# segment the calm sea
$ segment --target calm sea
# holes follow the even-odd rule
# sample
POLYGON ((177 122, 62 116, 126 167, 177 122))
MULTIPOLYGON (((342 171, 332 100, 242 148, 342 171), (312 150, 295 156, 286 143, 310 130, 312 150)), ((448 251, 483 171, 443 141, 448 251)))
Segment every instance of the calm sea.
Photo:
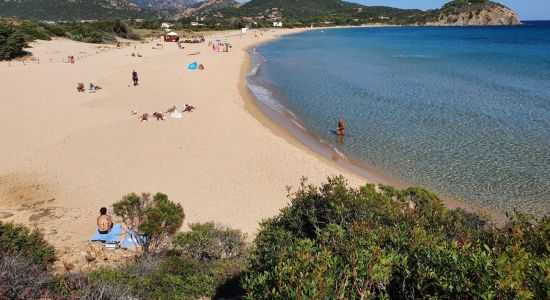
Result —
POLYGON ((539 214, 550 214, 550 22, 530 22, 524 27, 470 27, 447 28, 429 27, 407 28, 360 28, 311 31, 285 37, 255 49, 254 62, 257 66, 249 76, 249 85, 258 102, 292 118, 300 125, 348 157, 360 160, 390 176, 410 184, 425 187, 443 195, 483 207, 502 211, 514 209, 539 214), (340 142, 333 132, 340 116, 347 121, 347 136, 340 142))

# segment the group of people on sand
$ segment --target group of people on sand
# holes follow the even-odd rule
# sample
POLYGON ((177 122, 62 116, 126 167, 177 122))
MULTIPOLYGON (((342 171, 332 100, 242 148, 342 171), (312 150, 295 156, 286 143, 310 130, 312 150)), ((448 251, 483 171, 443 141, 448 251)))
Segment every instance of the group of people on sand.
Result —
MULTIPOLYGON (((100 86, 96 85, 92 84, 94 83, 89 83, 88 90, 90 93, 94 93, 97 91, 102 89, 100 86)), ((77 91, 80 92, 85 92, 85 88, 84 83, 77 83, 77 91)))
POLYGON ((227 40, 223 42, 221 41, 210 41, 208 45, 211 46, 213 51, 220 52, 223 48, 223 52, 229 52, 229 49, 232 48, 232 44, 228 41, 227 40))
POLYGON ((186 37, 185 39, 181 40, 181 43, 189 43, 193 44, 206 42, 205 41, 205 37, 203 36, 193 36, 191 37, 186 37))
MULTIPOLYGON (((181 112, 178 110, 176 106, 173 106, 168 109, 164 112, 144 113, 139 117, 140 122, 148 122, 150 118, 154 118, 158 121, 162 121, 166 120, 165 115, 165 114, 169 114, 171 118, 175 118, 177 119, 182 118, 182 113, 188 112, 190 113, 197 108, 191 105, 185 104, 181 112)), ((137 114, 137 112, 133 111, 132 110, 132 114, 137 114)))

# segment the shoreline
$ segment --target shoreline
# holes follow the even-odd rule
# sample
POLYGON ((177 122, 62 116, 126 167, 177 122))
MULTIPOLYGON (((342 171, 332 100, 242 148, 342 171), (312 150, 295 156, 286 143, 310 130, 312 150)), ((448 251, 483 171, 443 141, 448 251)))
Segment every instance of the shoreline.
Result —
MULTIPOLYGON (((42 60, 61 59, 71 54, 87 56, 73 64, 54 63, 32 64, 15 68, 0 68, 0 79, 6 86, 0 100, 0 111, 5 119, 0 131, 4 138, 4 147, 0 147, 0 155, 6 159, 0 168, 0 221, 25 224, 42 230, 49 241, 59 249, 69 248, 87 241, 94 229, 98 208, 110 206, 128 192, 162 192, 183 206, 186 216, 184 230, 192 223, 213 221, 228 227, 240 229, 251 236, 256 234, 261 220, 272 217, 288 204, 287 187, 296 187, 302 177, 308 178, 308 183, 319 185, 331 176, 342 174, 352 188, 381 181, 375 170, 367 177, 351 165, 335 161, 329 146, 325 156, 311 149, 263 111, 250 93, 246 80, 251 65, 249 49, 283 35, 304 31, 295 29, 268 31, 258 41, 252 32, 242 37, 231 37, 233 48, 230 53, 212 51, 206 44, 187 44, 184 50, 171 43, 164 43, 164 49, 155 49, 153 42, 136 44, 143 57, 132 57, 133 46, 98 53, 96 46, 63 39, 33 43, 33 55, 42 60), (132 112, 154 112, 185 103, 196 106, 198 110, 178 120, 169 118, 164 122, 151 121, 140 123, 132 112), (76 93, 76 82, 92 82, 104 88, 96 93, 76 93), (185 67, 194 60, 206 65, 205 71, 190 71, 185 67), (132 88, 129 76, 133 68, 140 74, 140 85, 132 88)), ((224 32, 219 35, 232 35, 236 32, 224 32)), ((315 136, 303 133, 315 142, 315 136)))
MULTIPOLYGON (((330 27, 326 28, 306 28, 296 32, 281 33, 276 38, 266 41, 261 41, 246 48, 246 58, 241 67, 241 77, 238 88, 245 103, 245 109, 264 126, 268 128, 272 133, 284 139, 291 144, 327 163, 356 175, 364 179, 368 183, 391 185, 400 189, 404 189, 414 186, 404 181, 386 174, 372 166, 357 159, 339 154, 329 143, 324 141, 314 133, 298 124, 291 116, 280 113, 261 103, 251 90, 248 81, 248 76, 254 67, 252 49, 265 44, 271 43, 284 36, 300 34, 307 31, 316 30, 352 28, 358 27, 330 27)), ((488 215, 495 224, 503 224, 506 218, 504 213, 486 208, 481 208, 463 201, 446 196, 435 192, 449 210, 459 208, 469 211, 488 215)), ((386 26, 362 26, 358 28, 381 27, 386 26)))

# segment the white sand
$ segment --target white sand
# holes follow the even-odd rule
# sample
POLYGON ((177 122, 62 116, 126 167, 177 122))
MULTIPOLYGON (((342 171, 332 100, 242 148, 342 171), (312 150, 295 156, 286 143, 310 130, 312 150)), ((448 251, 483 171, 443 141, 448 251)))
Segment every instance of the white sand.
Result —
POLYGON ((128 192, 163 192, 183 205, 186 215, 185 222, 213 221, 254 234, 261 220, 274 215, 287 204, 286 186, 298 186, 300 176, 306 176, 314 183, 320 183, 329 175, 344 174, 353 185, 362 184, 365 180, 318 156, 292 140, 286 131, 274 125, 252 104, 243 84, 243 73, 247 64, 246 49, 255 43, 274 38, 283 31, 266 33, 261 40, 255 40, 253 32, 242 38, 232 36, 233 48, 230 53, 215 53, 205 44, 187 45, 183 51, 174 44, 166 43, 163 50, 153 50, 151 43, 136 45, 143 58, 131 57, 133 46, 98 53, 96 46, 61 39, 41 43, 31 50, 41 62, 9 67, 4 63, 0 64, 0 105, 2 145, 0 149, 0 217, 2 221, 17 221, 44 229, 47 239, 59 248, 89 239, 95 229, 95 220, 100 206, 109 206, 128 192), (185 102, 197 106, 196 111, 178 120, 139 122, 137 115, 131 115, 131 111, 145 112, 164 111, 173 105, 181 107, 185 102), (76 83, 83 82, 86 87, 90 81, 104 88, 96 94, 76 92, 76 83), (189 71, 186 66, 195 60, 206 65, 206 71, 189 71), (139 73, 140 83, 138 87, 130 86, 133 68, 139 73), (71 54, 81 58, 74 64, 60 63, 62 59, 71 54), (188 56, 194 51, 200 51, 202 55, 188 56))

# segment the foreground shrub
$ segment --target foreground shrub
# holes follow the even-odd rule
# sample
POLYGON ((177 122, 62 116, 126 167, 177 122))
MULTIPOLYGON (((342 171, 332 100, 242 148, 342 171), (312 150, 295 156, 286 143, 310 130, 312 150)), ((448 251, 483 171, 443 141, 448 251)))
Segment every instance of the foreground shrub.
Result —
POLYGON ((51 279, 44 264, 34 262, 24 257, 16 255, 10 255, 0 252, 0 299, 39 299, 52 294, 50 289, 51 285, 51 279))
POLYGON ((484 218, 462 210, 448 211, 437 196, 423 189, 413 188, 401 191, 385 186, 378 192, 372 184, 357 189, 349 188, 342 177, 336 177, 319 187, 303 183, 296 193, 291 195, 291 205, 283 209, 279 215, 262 222, 260 231, 254 243, 250 261, 250 271, 242 282, 249 299, 409 299, 413 298, 448 299, 544 299, 549 297, 550 275, 549 245, 550 225, 548 218, 537 219, 517 214, 504 229, 488 225, 484 218))
POLYGON ((206 262, 210 262, 221 259, 230 258, 243 258, 247 249, 246 236, 240 230, 218 227, 212 222, 206 223, 197 223, 189 225, 191 231, 178 234, 173 240, 173 244, 176 249, 180 250, 183 256, 197 260, 206 262))
POLYGON ((28 260, 34 263, 48 263, 54 261, 54 247, 50 245, 45 241, 41 232, 36 229, 32 230, 23 225, 11 223, 6 223, 0 222, 0 254, 17 256, 28 260))
POLYGON ((181 205, 169 200, 166 194, 159 193, 155 194, 152 198, 150 194, 144 193, 140 195, 132 193, 125 196, 119 201, 113 204, 114 214, 122 219, 128 228, 134 232, 139 232, 138 238, 138 242, 142 247, 145 254, 150 254, 165 249, 168 245, 169 241, 168 237, 176 233, 183 223, 185 215, 181 205))
POLYGON ((244 270, 244 264, 236 260, 216 260, 209 263, 171 255, 162 258, 152 257, 142 258, 133 263, 117 269, 102 269, 93 271, 88 274, 87 284, 93 289, 110 286, 122 292, 130 294, 131 298, 142 299, 191 299, 229 297, 235 296, 243 293, 239 288, 239 276, 244 270))

